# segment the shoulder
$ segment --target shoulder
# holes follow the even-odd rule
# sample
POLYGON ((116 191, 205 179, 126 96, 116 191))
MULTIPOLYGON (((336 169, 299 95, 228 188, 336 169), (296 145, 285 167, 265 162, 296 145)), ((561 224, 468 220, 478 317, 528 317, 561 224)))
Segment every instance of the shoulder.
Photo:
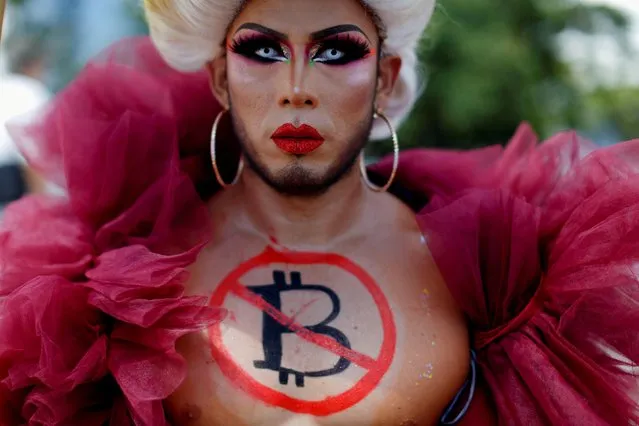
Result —
POLYGON ((391 199, 393 218, 376 217, 378 225, 375 232, 369 233, 369 257, 379 265, 383 275, 392 283, 393 290, 401 302, 401 313, 417 340, 413 343, 415 351, 438 352, 436 364, 438 374, 429 381, 439 392, 444 407, 450 401, 466 379, 469 372, 470 344, 467 321, 451 290, 434 258, 429 246, 429 235, 421 230, 414 212, 397 200, 391 199), (432 347, 424 347, 418 342, 425 338, 432 347), (442 357, 438 349, 445 350, 446 356, 442 357))

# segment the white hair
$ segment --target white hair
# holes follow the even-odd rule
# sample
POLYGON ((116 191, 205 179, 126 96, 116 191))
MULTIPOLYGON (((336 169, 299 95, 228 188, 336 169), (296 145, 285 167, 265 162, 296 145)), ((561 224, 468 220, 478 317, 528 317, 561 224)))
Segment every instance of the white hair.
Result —
MULTIPOLYGON (((144 0, 146 15, 152 39, 160 54, 171 67, 187 72, 200 70, 206 63, 219 55, 222 49, 229 27, 247 0, 144 0)), ((410 111, 420 92, 420 73, 416 51, 422 34, 433 12, 435 0, 361 0, 364 5, 375 13, 385 35, 383 54, 396 55, 402 58, 402 66, 398 80, 388 105, 384 112, 395 126, 398 126, 410 111)), ((370 135, 374 139, 382 139, 391 135, 382 120, 377 120, 370 135)))

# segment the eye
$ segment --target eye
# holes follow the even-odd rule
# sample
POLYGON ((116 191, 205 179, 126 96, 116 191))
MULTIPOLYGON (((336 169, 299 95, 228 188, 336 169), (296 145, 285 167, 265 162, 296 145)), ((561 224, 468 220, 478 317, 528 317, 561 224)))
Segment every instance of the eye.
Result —
POLYGON ((271 38, 259 35, 251 35, 234 40, 230 47, 231 51, 245 57, 256 61, 265 63, 282 62, 288 60, 288 50, 277 41, 271 38))
POLYGON ((286 60, 286 58, 281 55, 277 50, 270 46, 266 46, 260 48, 256 50, 255 54, 261 57, 266 59, 281 60, 286 60))
POLYGON ((320 50, 321 54, 315 56, 314 59, 317 62, 322 62, 337 61, 341 59, 345 56, 345 53, 335 48, 330 49, 326 49, 321 51, 320 50))
POLYGON ((345 35, 323 41, 317 45, 311 52, 311 60, 318 63, 323 63, 329 65, 342 65, 368 57, 371 53, 371 49, 368 43, 356 36, 345 35))

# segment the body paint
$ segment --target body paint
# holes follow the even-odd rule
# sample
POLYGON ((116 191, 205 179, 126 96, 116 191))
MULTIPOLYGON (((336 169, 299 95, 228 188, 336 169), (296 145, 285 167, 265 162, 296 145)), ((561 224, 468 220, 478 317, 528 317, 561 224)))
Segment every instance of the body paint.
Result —
MULTIPOLYGON (((240 389, 266 404, 283 408, 293 412, 311 414, 317 416, 327 416, 347 409, 358 403, 375 389, 389 368, 395 355, 396 341, 395 323, 387 300, 371 276, 353 262, 340 255, 323 253, 279 252, 268 246, 265 252, 242 264, 228 275, 217 288, 211 299, 211 306, 223 306, 227 296, 235 295, 263 312, 263 327, 268 323, 268 329, 265 334, 268 339, 280 339, 283 333, 294 333, 299 337, 339 357, 341 366, 334 365, 331 374, 349 364, 354 364, 365 370, 365 375, 344 392, 328 396, 321 400, 308 400, 292 397, 259 381, 238 364, 224 343, 220 323, 216 324, 209 329, 212 354, 224 375, 240 389), (280 291, 289 291, 280 288, 283 271, 278 271, 271 286, 248 287, 241 284, 242 276, 254 269, 267 267, 273 264, 285 264, 292 270, 298 265, 325 265, 338 268, 354 277, 368 291, 379 313, 383 330, 383 337, 377 357, 371 357, 359 352, 340 336, 342 332, 331 327, 331 320, 338 314, 335 302, 336 295, 332 296, 333 312, 318 324, 307 326, 297 323, 295 318, 285 315, 277 305, 280 291)), ((295 376, 295 385, 303 385, 303 377, 325 377, 326 370, 315 375, 281 369, 279 354, 271 355, 265 353, 266 358, 260 363, 259 359, 255 361, 256 368, 277 369, 282 374, 295 376)), ((295 276, 296 272, 291 272, 291 282, 296 279, 295 285, 305 286, 301 276, 295 276)), ((312 290, 326 292, 326 288, 320 289, 321 285, 309 285, 312 290)), ((288 379, 283 379, 280 384, 288 385, 288 379)))

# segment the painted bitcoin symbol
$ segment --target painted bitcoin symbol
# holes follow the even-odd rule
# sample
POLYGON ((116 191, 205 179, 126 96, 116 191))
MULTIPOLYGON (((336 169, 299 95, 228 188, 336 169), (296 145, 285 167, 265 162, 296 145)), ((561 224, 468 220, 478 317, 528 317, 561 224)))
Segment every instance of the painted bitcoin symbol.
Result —
MULTIPOLYGON (((314 284, 306 285, 302 284, 301 272, 290 272, 290 286, 286 282, 286 274, 282 271, 273 271, 274 283, 268 285, 247 287, 252 291, 260 296, 268 303, 281 312, 281 293, 296 291, 311 291, 324 293, 330 298, 332 305, 332 311, 324 320, 314 325, 304 327, 314 333, 320 335, 330 336, 345 348, 351 348, 348 338, 339 330, 328 325, 338 317, 340 310, 340 300, 334 291, 324 286, 314 284)), ((330 369, 316 371, 304 372, 282 367, 283 346, 282 338, 285 333, 295 333, 286 326, 277 321, 265 312, 263 316, 263 340, 264 360, 256 360, 253 365, 259 369, 266 369, 278 372, 280 384, 287 385, 291 374, 295 377, 295 383, 297 387, 304 387, 304 377, 323 377, 335 375, 347 369, 351 362, 347 359, 340 357, 336 364, 330 369)))
MULTIPOLYGON (((265 251, 239 265, 225 277, 211 296, 210 306, 228 308, 238 316, 234 321, 241 323, 248 339, 262 331, 263 347, 241 346, 231 336, 225 341, 224 330, 225 321, 220 321, 209 328, 212 355, 224 376, 239 389, 268 405, 285 409, 291 412, 322 416, 328 416, 346 410, 366 398, 380 383, 393 361, 396 348, 396 330, 392 312, 386 297, 373 278, 359 265, 340 254, 285 251, 281 252, 269 247, 265 251), (312 344, 317 353, 340 360, 328 370, 306 372, 283 368, 287 360, 281 354, 292 332, 303 341, 312 344), (281 305, 288 301, 281 294, 298 296, 302 290, 309 291, 311 296, 319 295, 333 306, 326 310, 327 317, 317 324, 308 326, 296 320, 296 316, 285 315, 281 305), (336 287, 302 284, 302 275, 298 272, 288 275, 280 271, 273 274, 273 270, 283 264, 295 269, 313 266, 338 270, 352 277, 336 287), (377 352, 371 348, 366 352, 362 350, 363 343, 375 337, 370 335, 364 339, 356 333, 348 341, 343 333, 330 325, 337 322, 338 315, 348 314, 350 325, 375 329, 374 322, 380 321, 382 334, 377 352), (310 380, 305 391, 290 388, 283 390, 281 384, 257 373, 256 367, 280 373, 280 382, 286 384, 292 374, 298 386, 303 386, 307 377, 323 377, 320 384, 310 380), (263 271, 274 276, 273 284, 251 286, 242 283, 252 271, 263 271), (359 294, 357 308, 349 304, 341 304, 338 296, 348 288, 359 294), (253 317, 253 310, 238 310, 235 298, 264 314, 253 317), (228 344, 247 353, 248 357, 234 355, 228 344), (338 372, 351 368, 353 383, 338 372), (285 284, 288 277, 290 284, 285 284)), ((300 366, 299 370, 309 369, 300 366)))

